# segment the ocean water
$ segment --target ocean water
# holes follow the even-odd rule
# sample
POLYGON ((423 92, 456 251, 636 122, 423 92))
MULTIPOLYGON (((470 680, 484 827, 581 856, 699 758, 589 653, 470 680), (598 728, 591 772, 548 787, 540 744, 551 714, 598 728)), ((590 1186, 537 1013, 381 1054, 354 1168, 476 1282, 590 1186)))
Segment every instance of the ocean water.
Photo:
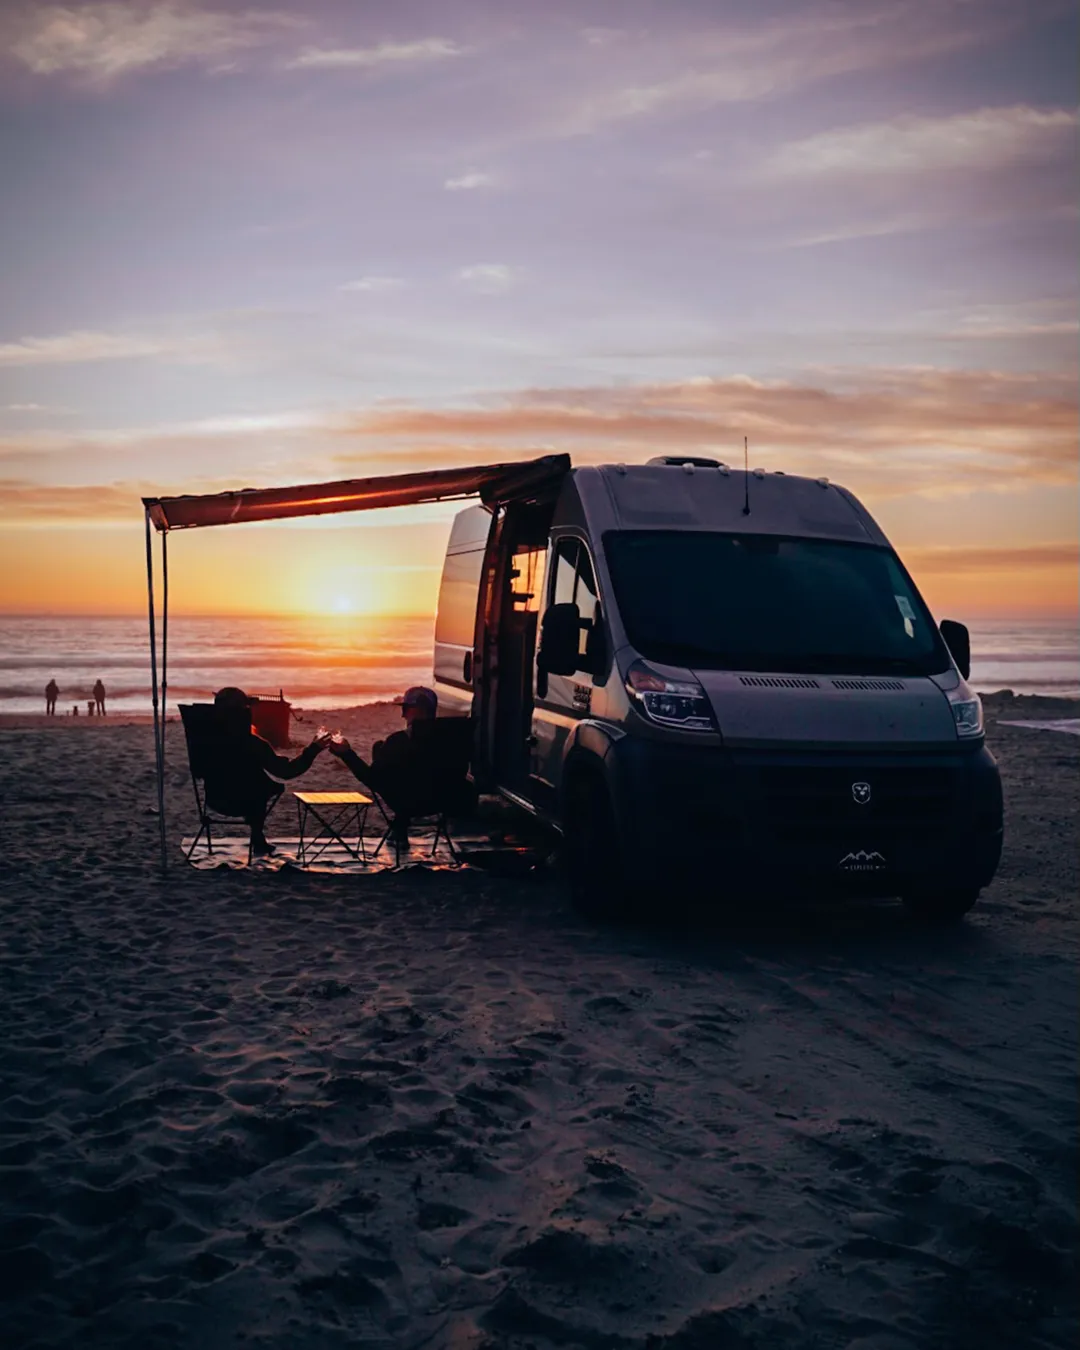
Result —
MULTIPOLYGON (((431 682, 432 618, 196 618, 177 616, 169 620, 168 703, 205 699, 223 685, 236 684, 255 694, 275 696, 280 692, 297 707, 337 707, 389 699, 411 684, 431 682)), ((117 711, 149 711, 151 705, 147 626, 143 618, 0 617, 0 712, 44 711, 44 685, 53 677, 60 688, 59 711, 67 713, 76 702, 84 709, 99 676, 107 688, 107 706, 117 711)), ((1076 625, 1000 621, 972 624, 973 686, 983 692, 1009 688, 1018 693, 1080 697, 1080 657, 1076 625)))
MULTIPOLYGON (((276 697, 281 691, 296 707, 340 707, 392 698, 413 683, 431 683, 433 619, 339 617, 274 619, 170 616, 168 638, 168 707, 173 711, 178 702, 205 700, 224 685, 238 685, 253 694, 276 697)), ((135 618, 0 617, 0 712, 44 711, 44 687, 52 677, 60 688, 58 711, 66 713, 79 702, 83 713, 97 677, 105 684, 108 710, 149 712, 152 702, 147 621, 135 618)))

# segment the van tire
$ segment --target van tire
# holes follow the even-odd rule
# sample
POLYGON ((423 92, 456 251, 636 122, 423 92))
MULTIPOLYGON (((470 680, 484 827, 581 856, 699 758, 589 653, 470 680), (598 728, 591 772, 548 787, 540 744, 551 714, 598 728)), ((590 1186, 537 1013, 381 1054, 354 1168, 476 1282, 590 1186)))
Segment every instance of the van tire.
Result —
POLYGON ((979 895, 978 889, 958 889, 939 892, 913 892, 902 896, 902 903, 912 917, 923 924, 944 925, 958 922, 974 907, 979 895))
POLYGON ((607 788, 597 773, 578 771, 571 779, 566 792, 563 815, 563 868, 574 909, 587 918, 609 920, 628 916, 632 909, 615 814, 607 788))

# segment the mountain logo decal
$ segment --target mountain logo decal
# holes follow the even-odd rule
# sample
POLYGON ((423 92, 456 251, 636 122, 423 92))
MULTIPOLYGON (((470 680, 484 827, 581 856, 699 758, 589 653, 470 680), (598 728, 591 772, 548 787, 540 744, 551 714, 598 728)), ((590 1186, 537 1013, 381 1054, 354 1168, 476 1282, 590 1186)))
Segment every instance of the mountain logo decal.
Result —
POLYGON ((884 870, 887 865, 885 857, 878 851, 871 851, 859 850, 850 852, 840 859, 838 866, 842 870, 849 872, 874 872, 884 870))

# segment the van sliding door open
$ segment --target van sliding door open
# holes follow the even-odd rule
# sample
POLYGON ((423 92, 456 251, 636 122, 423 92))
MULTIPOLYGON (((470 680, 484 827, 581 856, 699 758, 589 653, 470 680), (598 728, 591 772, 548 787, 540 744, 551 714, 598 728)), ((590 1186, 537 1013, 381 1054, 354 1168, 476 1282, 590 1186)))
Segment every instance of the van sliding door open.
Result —
POLYGON ((543 595, 547 558, 546 528, 538 532, 535 520, 509 509, 505 528, 509 550, 499 616, 494 715, 494 758, 498 785, 520 792, 527 780, 530 766, 530 725, 532 717, 538 617, 543 595))

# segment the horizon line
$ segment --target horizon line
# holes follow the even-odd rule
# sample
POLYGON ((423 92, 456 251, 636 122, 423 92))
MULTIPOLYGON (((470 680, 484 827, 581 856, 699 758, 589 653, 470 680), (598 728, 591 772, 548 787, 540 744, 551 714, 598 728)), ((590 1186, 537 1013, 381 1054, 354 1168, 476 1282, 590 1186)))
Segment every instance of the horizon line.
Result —
MULTIPOLYGON (((218 611, 206 612, 169 610, 169 618, 245 619, 302 618, 367 619, 434 619, 436 613, 433 609, 422 611, 373 611, 359 612, 330 610, 326 611, 285 610, 274 612, 232 612, 218 611)), ((134 611, 78 611, 26 610, 0 611, 0 620, 26 618, 83 619, 148 619, 147 610, 134 611)), ((159 622, 161 617, 159 612, 154 618, 159 622)))
MULTIPOLYGON (((384 620, 388 619, 435 620, 436 608, 420 611, 371 611, 367 612, 284 610, 274 612, 194 611, 170 611, 169 618, 216 619, 335 619, 339 620, 360 619, 384 620)), ((109 611, 0 610, 0 621, 15 619, 66 619, 75 620, 98 619, 148 619, 147 610, 109 611)), ((990 611, 972 615, 972 619, 1017 620, 1080 623, 1080 605, 1065 608, 990 611)), ((161 614, 157 613, 154 620, 160 622, 161 614)))

